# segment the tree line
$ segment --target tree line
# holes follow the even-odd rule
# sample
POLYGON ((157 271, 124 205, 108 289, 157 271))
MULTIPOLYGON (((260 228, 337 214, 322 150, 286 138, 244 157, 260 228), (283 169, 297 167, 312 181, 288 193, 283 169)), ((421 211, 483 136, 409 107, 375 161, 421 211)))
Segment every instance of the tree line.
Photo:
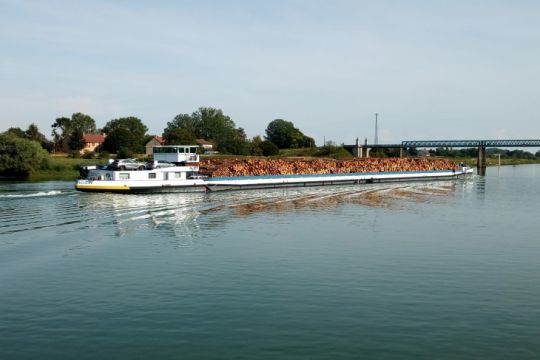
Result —
MULTIPOLYGON (((163 131, 162 136, 167 144, 171 145, 186 144, 194 144, 197 139, 204 139, 214 144, 217 151, 227 154, 246 155, 272 155, 280 149, 288 148, 315 147, 314 139, 302 133, 292 122, 281 119, 277 119, 270 122, 266 129, 264 138, 258 135, 248 140, 243 127, 237 127, 234 121, 221 110, 209 107, 201 107, 191 114, 184 113, 176 116, 168 123, 163 131)), ((35 124, 31 124, 26 131, 19 128, 10 128, 5 133, 21 138, 39 142, 43 148, 50 152, 56 151, 77 152, 84 148, 83 134, 105 134, 105 140, 100 151, 124 155, 140 154, 144 152, 144 145, 153 137, 148 134, 148 129, 141 119, 133 116, 114 119, 106 123, 104 127, 98 129, 95 121, 91 116, 78 112, 69 117, 58 117, 51 126, 52 130, 52 141, 48 140, 39 130, 35 124)))
MULTIPOLYGON (((141 119, 133 116, 114 119, 107 122, 104 127, 98 129, 95 120, 89 115, 78 112, 68 117, 57 117, 51 126, 52 140, 48 140, 35 124, 31 124, 26 130, 17 127, 13 127, 0 134, 0 173, 11 171, 23 173, 30 171, 31 163, 36 164, 35 159, 45 158, 47 153, 56 152, 68 152, 78 157, 84 146, 83 134, 105 134, 104 144, 96 151, 104 153, 113 153, 120 157, 131 157, 136 154, 144 153, 144 146, 152 137, 148 132, 148 128, 141 119), (23 164, 15 167, 15 162, 23 164)), ((179 114, 172 119, 163 130, 162 137, 168 145, 195 144, 196 139, 203 139, 212 143, 217 151, 224 154, 269 156, 278 154, 279 149, 307 147, 315 147, 315 141, 294 126, 292 122, 277 118, 268 124, 264 138, 258 135, 249 139, 242 127, 238 127, 233 120, 220 109, 209 107, 201 107, 190 114, 185 113, 179 114)))
MULTIPOLYGON (((67 151, 78 157, 84 146, 83 134, 101 133, 105 135, 104 144, 97 150, 106 156, 111 153, 123 158, 143 153, 145 144, 153 137, 148 134, 148 129, 141 119, 133 116, 114 119, 107 122, 103 128, 98 129, 92 116, 78 112, 69 117, 58 117, 51 126, 52 141, 40 132, 36 125, 32 124, 25 130, 15 126, 0 134, 0 173, 27 174, 36 166, 46 164, 48 157, 47 153, 58 151, 67 151)), ((315 147, 314 139, 306 135, 291 122, 283 119, 275 119, 266 126, 264 138, 258 135, 249 139, 242 127, 238 127, 233 120, 219 109, 208 107, 201 107, 190 114, 179 114, 169 121, 161 134, 168 145, 183 145, 194 144, 197 139, 203 139, 211 142, 219 153, 239 155, 269 156, 278 154, 280 149, 309 148, 315 147)), ((540 159, 540 150, 535 154, 520 150, 488 149, 488 154, 500 153, 502 158, 540 159)), ((440 148, 429 151, 434 155, 450 157, 477 156, 477 149, 450 149, 440 148)), ((343 147, 329 146, 325 144, 316 155, 323 156, 327 153, 344 152, 343 147)), ((397 156, 394 149, 381 149, 380 153, 372 152, 372 156, 397 156)), ((418 155, 416 149, 409 149, 409 155, 418 155)))

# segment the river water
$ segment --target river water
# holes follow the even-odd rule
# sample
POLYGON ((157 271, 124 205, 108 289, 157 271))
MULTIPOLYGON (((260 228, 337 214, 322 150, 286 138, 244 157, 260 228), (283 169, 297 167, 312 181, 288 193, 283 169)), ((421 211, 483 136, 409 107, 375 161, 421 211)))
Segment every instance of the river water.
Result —
POLYGON ((486 176, 447 181, 195 194, 157 194, 143 195, 75 193, 72 182, 0 183, 0 359, 103 359, 108 358, 221 359, 540 359, 540 164, 489 168, 486 176))

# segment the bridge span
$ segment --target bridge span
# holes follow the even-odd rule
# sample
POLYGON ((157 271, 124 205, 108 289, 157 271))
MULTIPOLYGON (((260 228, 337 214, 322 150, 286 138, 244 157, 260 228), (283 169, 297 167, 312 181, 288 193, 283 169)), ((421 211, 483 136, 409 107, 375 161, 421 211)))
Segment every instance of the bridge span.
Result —
POLYGON ((353 155, 360 157, 369 157, 369 154, 372 149, 391 148, 400 148, 400 156, 403 156, 405 150, 409 148, 438 148, 442 147, 463 148, 478 148, 477 170, 479 174, 485 174, 486 162, 486 148, 491 147, 540 147, 540 139, 520 139, 498 140, 419 140, 421 141, 414 140, 402 141, 401 144, 367 144, 367 138, 365 144, 361 145, 357 138, 356 145, 345 145, 346 148, 352 151, 353 155))
POLYGON ((534 140, 528 139, 530 140, 438 140, 416 141, 402 141, 401 147, 406 148, 417 147, 427 148, 448 147, 456 147, 460 148, 467 147, 540 147, 540 140, 534 140))

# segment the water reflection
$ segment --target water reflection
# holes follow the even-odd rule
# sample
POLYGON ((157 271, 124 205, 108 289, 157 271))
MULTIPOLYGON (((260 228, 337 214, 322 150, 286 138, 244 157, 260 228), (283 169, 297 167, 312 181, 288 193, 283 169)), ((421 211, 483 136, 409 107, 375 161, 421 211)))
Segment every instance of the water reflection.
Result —
POLYGON ((54 183, 54 193, 44 185, 30 189, 35 196, 27 196, 27 192, 18 192, 10 189, 9 197, 0 202, 1 217, 0 222, 0 244, 6 244, 8 234, 17 234, 18 238, 25 237, 24 232, 39 231, 44 234, 72 234, 83 243, 105 237, 123 237, 141 231, 149 230, 153 232, 152 237, 161 235, 174 238, 177 246, 189 246, 195 241, 200 241, 201 229, 208 231, 219 229, 232 220, 262 213, 284 214, 300 211, 323 212, 333 211, 343 204, 390 209, 403 209, 415 203, 436 202, 455 192, 476 191, 482 195, 485 178, 475 180, 382 184, 355 186, 318 187, 238 191, 210 193, 179 193, 142 195, 77 193, 62 183, 54 183), (86 239, 79 239, 81 231, 95 235, 86 239), (25 196, 12 196, 20 193, 25 196))
POLYGON ((79 207, 87 211, 91 211, 94 216, 102 217, 104 215, 115 228, 115 236, 122 236, 143 228, 161 229, 165 228, 170 230, 176 236, 190 236, 195 232, 198 226, 197 219, 199 215, 198 207, 204 199, 204 194, 160 194, 138 195, 112 194, 82 194, 79 199, 79 207))
POLYGON ((344 204, 393 209, 402 209, 409 203, 433 202, 454 192, 460 182, 421 182, 415 183, 377 184, 372 185, 308 188, 301 188, 241 191, 203 194, 182 194, 178 193, 168 194, 132 195, 118 194, 82 194, 79 198, 79 208, 90 213, 89 217, 103 220, 114 228, 114 236, 124 236, 145 228, 163 232, 170 236, 184 239, 177 244, 181 246, 188 246, 199 235, 201 228, 208 230, 221 227, 232 219, 246 217, 265 212, 280 214, 298 211, 328 211, 344 204))

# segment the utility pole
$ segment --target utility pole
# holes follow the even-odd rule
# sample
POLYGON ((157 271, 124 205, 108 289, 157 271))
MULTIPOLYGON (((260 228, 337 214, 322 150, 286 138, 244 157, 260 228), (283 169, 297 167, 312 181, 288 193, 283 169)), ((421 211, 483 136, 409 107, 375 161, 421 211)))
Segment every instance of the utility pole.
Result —
POLYGON ((377 145, 378 143, 378 113, 375 113, 375 129, 374 144, 377 145))

